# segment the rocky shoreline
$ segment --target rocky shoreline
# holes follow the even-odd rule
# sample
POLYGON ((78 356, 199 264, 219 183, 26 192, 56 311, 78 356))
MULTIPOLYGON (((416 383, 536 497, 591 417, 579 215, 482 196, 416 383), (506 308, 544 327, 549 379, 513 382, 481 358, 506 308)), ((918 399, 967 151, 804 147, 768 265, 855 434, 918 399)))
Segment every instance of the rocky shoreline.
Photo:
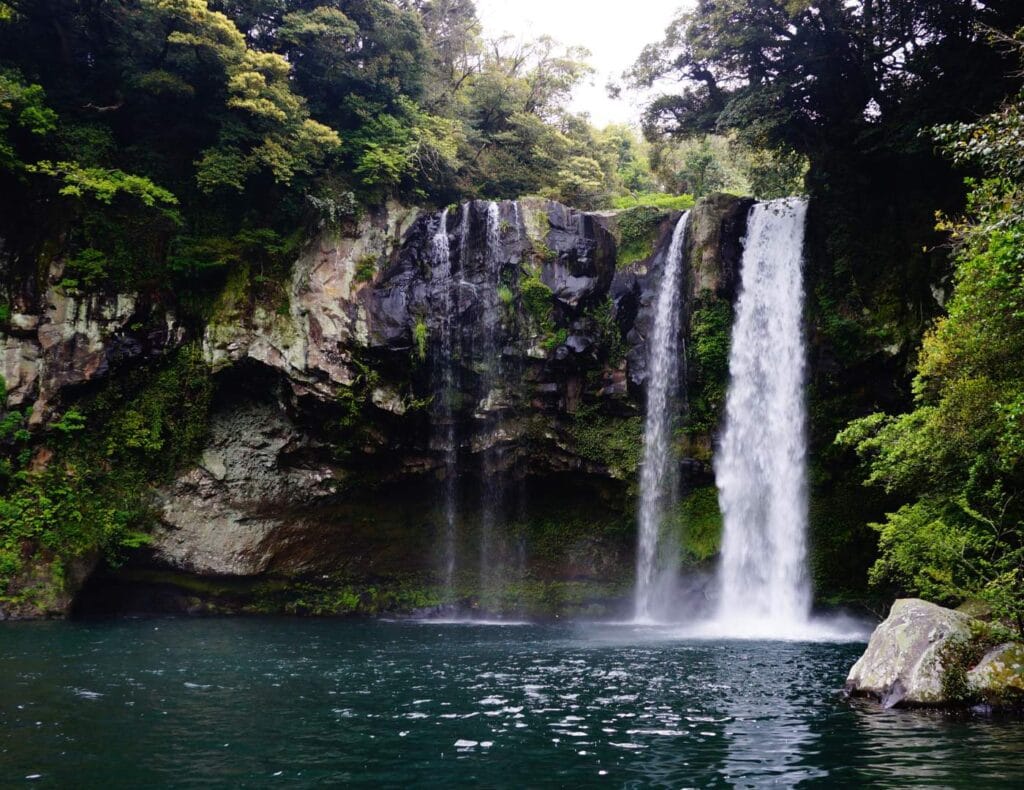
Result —
POLYGON ((887 619, 875 629, 865 653, 851 669, 845 687, 847 694, 877 701, 882 707, 969 708, 981 712, 996 710, 1024 710, 1024 643, 1012 640, 1012 635, 992 623, 978 619, 964 612, 946 608, 918 599, 900 599, 894 603, 887 619))

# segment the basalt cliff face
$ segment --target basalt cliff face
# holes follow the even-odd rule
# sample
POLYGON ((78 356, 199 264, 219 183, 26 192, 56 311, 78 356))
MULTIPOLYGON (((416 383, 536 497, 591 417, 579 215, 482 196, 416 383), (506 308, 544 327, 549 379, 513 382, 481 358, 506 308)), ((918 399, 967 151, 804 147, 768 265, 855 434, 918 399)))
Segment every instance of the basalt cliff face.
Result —
MULTIPOLYGON (((446 583, 469 608, 477 605, 482 565, 497 567, 507 579, 490 605, 495 609, 603 610, 631 584, 635 479, 641 444, 641 406, 654 290, 678 212, 584 213, 542 199, 499 203, 473 202, 436 213, 390 205, 367 215, 345 233, 324 235, 310 242, 285 281, 268 287, 245 268, 231 274, 206 321, 178 321, 179 308, 171 294, 80 295, 61 287, 59 267, 53 267, 43 296, 11 315, 2 335, 8 410, 19 409, 39 434, 128 372, 158 368, 185 347, 196 349, 212 372, 213 391, 203 451, 148 495, 154 518, 150 542, 112 564, 91 555, 75 574, 55 573, 44 551, 7 590, 6 614, 24 616, 82 611, 374 611, 435 606, 441 577, 445 512, 458 514, 446 583)), ((685 327, 697 309, 731 304, 747 201, 718 195, 697 205, 691 221, 685 327)), ((682 435, 684 472, 698 486, 710 483, 711 431, 682 435)), ((51 460, 44 440, 32 462, 42 467, 51 460)))
MULTIPOLYGON (((616 213, 582 213, 552 202, 532 199, 515 202, 473 202, 437 213, 391 205, 365 215, 354 228, 314 239, 283 281, 267 284, 244 268, 233 273, 205 321, 178 321, 179 307, 170 295, 77 296, 61 287, 57 268, 35 305, 26 300, 3 326, 7 407, 25 412, 32 431, 43 429, 129 372, 157 368, 184 348, 194 349, 212 373, 212 396, 202 453, 147 494, 154 520, 149 542, 113 563, 90 556, 75 573, 54 573, 45 550, 11 586, 2 605, 9 616, 131 610, 369 612, 426 608, 454 602, 467 609, 480 605, 482 587, 491 586, 488 608, 497 611, 609 611, 631 582, 635 484, 652 301, 677 213, 645 209, 616 213)), ((683 473, 697 492, 710 490, 710 453, 724 389, 724 353, 749 200, 716 195, 699 203, 691 215, 683 323, 693 358, 687 368, 695 424, 678 435, 683 473)), ((32 463, 45 467, 49 451, 40 445, 32 463)))

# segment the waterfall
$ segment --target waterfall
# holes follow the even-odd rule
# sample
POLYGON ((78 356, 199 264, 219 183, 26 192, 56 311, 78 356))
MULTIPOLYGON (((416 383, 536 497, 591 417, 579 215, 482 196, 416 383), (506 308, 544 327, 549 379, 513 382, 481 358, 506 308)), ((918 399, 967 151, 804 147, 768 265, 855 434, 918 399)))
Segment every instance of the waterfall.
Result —
POLYGON ((678 471, 672 446, 672 432, 680 380, 680 323, 684 246, 689 213, 684 213, 675 226, 657 295, 653 331, 648 341, 647 396, 640 489, 635 619, 642 622, 665 616, 671 586, 674 581, 674 563, 664 556, 665 550, 661 540, 662 530, 676 503, 678 490, 678 471))
POLYGON ((752 207, 742 261, 741 286, 732 334, 725 429, 716 463, 716 478, 724 524, 719 580, 718 624, 737 634, 782 636, 807 624, 811 595, 805 567, 807 514, 804 381, 805 377, 805 351, 802 330, 803 285, 801 272, 806 202, 801 199, 783 199, 752 207))
POLYGON ((444 465, 442 558, 447 599, 454 597, 454 583, 457 559, 457 449, 453 403, 455 391, 455 368, 453 358, 454 334, 457 329, 455 315, 457 308, 457 298, 451 264, 450 246, 447 228, 448 208, 440 213, 436 230, 432 238, 429 253, 434 278, 440 281, 439 299, 438 352, 433 355, 431 372, 433 396, 432 409, 432 422, 435 427, 435 440, 444 451, 444 465))
MULTIPOLYGON (((482 364, 481 385, 482 399, 479 412, 494 441, 500 442, 502 429, 500 413, 492 422, 489 412, 492 408, 501 408, 502 388, 506 383, 502 378, 500 337, 501 331, 499 288, 501 267, 500 257, 500 211, 497 203, 492 201, 487 204, 485 264, 484 273, 486 285, 482 300, 484 313, 482 317, 484 346, 480 355, 482 364)), ((501 564, 496 543, 496 527, 501 518, 504 496, 503 476, 501 468, 502 448, 492 445, 482 453, 481 476, 480 572, 480 587, 481 601, 485 607, 492 606, 499 595, 501 564)))

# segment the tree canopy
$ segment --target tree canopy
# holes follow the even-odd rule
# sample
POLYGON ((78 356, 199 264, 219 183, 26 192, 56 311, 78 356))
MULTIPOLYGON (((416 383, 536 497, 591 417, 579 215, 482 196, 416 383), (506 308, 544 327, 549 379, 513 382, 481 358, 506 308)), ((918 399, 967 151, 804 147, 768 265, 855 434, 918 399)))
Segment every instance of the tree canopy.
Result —
MULTIPOLYGON (((881 537, 881 555, 872 572, 873 580, 953 604, 974 596, 987 600, 999 615, 1013 619, 1024 633, 1024 220, 1020 208, 1024 177, 1024 92, 995 112, 972 123, 942 125, 932 132, 954 160, 979 167, 985 177, 973 181, 967 214, 960 220, 945 222, 957 241, 955 288, 946 313, 926 336, 914 378, 915 409, 898 417, 877 413, 855 422, 839 436, 840 441, 855 447, 868 463, 868 484, 879 485, 904 498, 905 504, 876 527, 881 537)), ((1003 37, 1002 41, 1024 54, 1024 44, 1003 37)))
POLYGON ((530 42, 483 39, 471 0, 0 0, 0 230, 25 279, 39 278, 40 251, 58 237, 67 240, 57 256, 66 262, 67 282, 91 287, 202 283, 235 261, 257 255, 262 269, 285 266, 305 228, 337 223, 388 197, 442 205, 460 197, 510 198, 533 192, 595 208, 636 185, 640 146, 635 136, 620 129, 606 144, 587 119, 565 110, 570 93, 589 72, 585 52, 545 38, 530 42))
POLYGON ((1008 70, 1000 53, 984 36, 981 25, 1012 31, 1019 25, 1024 12, 1014 0, 698 0, 695 8, 676 17, 662 42, 647 47, 628 75, 635 86, 651 88, 674 80, 681 89, 655 97, 644 114, 647 130, 683 133, 735 130, 760 147, 792 149, 814 160, 835 149, 913 145, 921 127, 969 115, 977 108, 985 110, 1006 93, 1008 70))

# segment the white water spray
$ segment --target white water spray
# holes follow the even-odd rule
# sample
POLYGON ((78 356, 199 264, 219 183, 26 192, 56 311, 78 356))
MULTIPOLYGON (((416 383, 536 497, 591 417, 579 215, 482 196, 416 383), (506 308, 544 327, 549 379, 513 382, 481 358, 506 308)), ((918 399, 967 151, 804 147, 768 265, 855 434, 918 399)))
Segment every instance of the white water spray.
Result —
POLYGON ((684 245, 689 214, 685 213, 676 224, 657 295, 653 329, 648 345, 647 396, 643 456, 641 468, 635 615, 636 622, 650 622, 664 617, 675 574, 674 564, 663 556, 661 533, 677 497, 677 469, 671 445, 673 418, 677 411, 675 402, 679 387, 681 298, 684 245))
POLYGON ((811 597, 806 568, 807 517, 805 411, 805 349, 802 328, 803 296, 802 253, 807 203, 801 199, 786 199, 755 205, 750 213, 742 263, 741 284, 732 335, 725 429, 715 466, 724 527, 719 577, 719 604, 714 624, 721 630, 737 635, 780 637, 807 630, 811 597))

